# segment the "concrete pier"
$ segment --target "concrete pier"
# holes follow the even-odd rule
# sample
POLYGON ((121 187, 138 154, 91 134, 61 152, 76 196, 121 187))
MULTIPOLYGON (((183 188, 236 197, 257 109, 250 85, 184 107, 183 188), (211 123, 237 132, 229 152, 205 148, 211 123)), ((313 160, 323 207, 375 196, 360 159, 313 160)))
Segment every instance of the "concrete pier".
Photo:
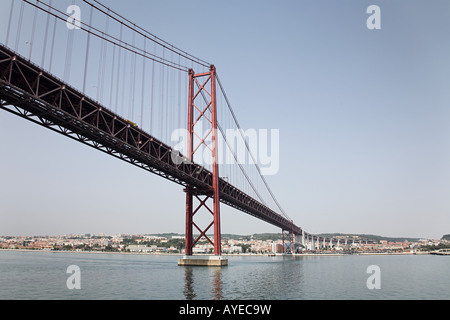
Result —
POLYGON ((227 266, 228 264, 228 259, 225 258, 221 256, 202 256, 194 255, 196 256, 190 255, 192 256, 184 256, 183 258, 179 259, 178 260, 178 265, 181 266, 214 266, 218 267, 227 266))

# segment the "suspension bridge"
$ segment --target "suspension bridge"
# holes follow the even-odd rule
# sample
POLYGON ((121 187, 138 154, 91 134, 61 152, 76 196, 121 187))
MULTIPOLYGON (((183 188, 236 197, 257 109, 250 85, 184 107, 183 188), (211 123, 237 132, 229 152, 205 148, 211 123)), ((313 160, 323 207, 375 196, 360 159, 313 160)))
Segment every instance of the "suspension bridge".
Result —
POLYGON ((315 236, 304 231, 286 214, 269 186, 255 157, 255 153, 237 119, 215 66, 178 48, 132 22, 119 13, 95 0, 5 0, 3 6, 10 5, 3 12, 9 15, 2 21, 0 37, 0 108, 178 184, 182 186, 186 196, 185 254, 189 257, 193 255, 193 249, 200 240, 207 240, 214 248, 214 255, 221 258, 220 202, 279 228, 283 231, 284 250, 294 253, 303 248, 309 249, 343 244, 342 240, 315 236), (202 210, 211 221, 203 226, 195 220, 202 210), (231 139, 227 132, 233 132, 231 139))

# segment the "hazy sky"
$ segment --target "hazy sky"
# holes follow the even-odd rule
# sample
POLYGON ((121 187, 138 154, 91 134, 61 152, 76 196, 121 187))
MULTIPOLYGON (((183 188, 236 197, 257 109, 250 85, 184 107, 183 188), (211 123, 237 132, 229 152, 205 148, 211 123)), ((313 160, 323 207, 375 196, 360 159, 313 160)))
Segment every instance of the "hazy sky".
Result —
MULTIPOLYGON (((266 177, 284 210, 296 223, 309 233, 335 232, 437 238, 450 231, 450 1, 299 1, 197 1, 103 0, 104 3, 134 22, 182 49, 215 64, 241 124, 244 128, 280 129, 280 169, 277 175, 266 177), (374 3, 381 9, 381 30, 368 30, 366 22, 370 15, 365 10, 374 3)), ((185 197, 182 187, 8 113, 0 110, 0 235, 86 233, 135 233, 184 232, 185 216, 185 197)), ((246 234, 281 231, 275 227, 222 205, 222 232, 246 234)), ((9 1, 3 0, 0 5, 2 21, 8 16, 9 1)))

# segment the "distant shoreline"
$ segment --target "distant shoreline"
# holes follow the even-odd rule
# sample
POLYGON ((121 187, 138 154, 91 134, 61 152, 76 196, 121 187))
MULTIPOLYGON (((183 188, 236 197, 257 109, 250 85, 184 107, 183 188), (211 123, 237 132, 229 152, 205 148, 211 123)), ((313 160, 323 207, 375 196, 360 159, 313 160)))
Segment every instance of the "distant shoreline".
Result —
MULTIPOLYGON (((289 256, 293 257, 312 256, 349 256, 362 255, 362 256, 373 255, 429 255, 429 252, 397 252, 399 253, 391 252, 392 253, 387 252, 383 253, 369 252, 364 253, 359 253, 348 254, 342 253, 313 253, 291 254, 281 254, 279 253, 274 255, 266 253, 264 254, 254 254, 250 253, 232 254, 222 254, 222 256, 231 257, 247 256, 264 257, 276 257, 289 256)), ((17 252, 27 252, 50 253, 71 253, 106 254, 133 255, 166 256, 185 256, 185 254, 179 253, 154 253, 132 252, 118 252, 96 251, 84 251, 62 250, 46 250, 24 249, 0 249, 0 252, 4 251, 17 252)), ((204 256, 209 256, 206 254, 198 254, 199 257, 204 256)))

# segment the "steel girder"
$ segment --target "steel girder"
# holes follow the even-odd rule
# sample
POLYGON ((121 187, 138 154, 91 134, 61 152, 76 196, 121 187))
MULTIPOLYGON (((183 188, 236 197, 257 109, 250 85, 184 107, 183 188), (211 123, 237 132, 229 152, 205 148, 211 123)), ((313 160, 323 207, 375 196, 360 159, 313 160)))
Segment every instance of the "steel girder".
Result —
MULTIPOLYGON (((59 79, 0 44, 0 108, 71 138, 186 187, 191 186, 195 187, 197 194, 208 193, 213 184, 212 173, 201 166, 192 162, 178 152, 128 121, 59 79)), ((219 179, 219 190, 221 202, 283 229, 292 229, 295 234, 301 234, 301 228, 294 225, 290 221, 222 179, 219 179)))

